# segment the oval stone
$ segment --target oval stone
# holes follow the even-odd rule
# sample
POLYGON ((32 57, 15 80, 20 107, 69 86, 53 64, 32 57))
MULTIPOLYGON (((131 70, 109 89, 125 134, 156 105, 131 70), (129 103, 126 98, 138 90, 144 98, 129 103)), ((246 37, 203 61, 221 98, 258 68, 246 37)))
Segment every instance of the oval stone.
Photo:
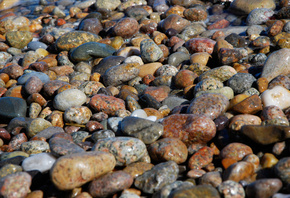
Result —
POLYGON ((87 98, 85 94, 81 91, 77 89, 68 89, 56 95, 53 101, 53 106, 57 109, 63 111, 64 111, 69 108, 75 106, 80 106, 86 102, 87 98))

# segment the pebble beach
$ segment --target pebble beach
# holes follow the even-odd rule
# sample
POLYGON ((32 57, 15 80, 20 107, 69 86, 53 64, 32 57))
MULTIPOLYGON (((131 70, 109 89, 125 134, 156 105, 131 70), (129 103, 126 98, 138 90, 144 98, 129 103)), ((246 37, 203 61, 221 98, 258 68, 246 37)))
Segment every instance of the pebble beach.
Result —
POLYGON ((57 0, 0 0, 0 198, 97 198, 101 197, 126 198, 290 198, 290 0, 57 0))

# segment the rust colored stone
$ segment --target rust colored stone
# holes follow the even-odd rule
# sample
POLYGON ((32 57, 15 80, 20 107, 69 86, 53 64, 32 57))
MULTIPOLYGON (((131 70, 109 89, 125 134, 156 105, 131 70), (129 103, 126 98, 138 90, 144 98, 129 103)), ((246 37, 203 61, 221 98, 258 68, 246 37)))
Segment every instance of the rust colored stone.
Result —
POLYGON ((262 110, 262 102, 258 95, 255 94, 247 98, 241 102, 233 106, 232 109, 237 112, 244 114, 256 114, 258 112, 262 110))

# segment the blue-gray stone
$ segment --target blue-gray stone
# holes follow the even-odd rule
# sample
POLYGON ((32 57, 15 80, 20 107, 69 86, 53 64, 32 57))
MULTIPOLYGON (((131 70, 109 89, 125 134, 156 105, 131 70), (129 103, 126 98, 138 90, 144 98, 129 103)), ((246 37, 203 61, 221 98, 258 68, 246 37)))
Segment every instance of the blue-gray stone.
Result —
POLYGON ((26 101, 20 98, 14 97, 4 97, 0 98, 0 118, 10 120, 8 119, 12 119, 16 117, 26 117, 27 106, 26 101))
POLYGON ((36 50, 40 48, 47 49, 48 46, 44 43, 42 42, 36 41, 32 41, 28 43, 27 47, 32 50, 36 50))
POLYGON ((25 73, 25 74, 18 78, 18 80, 17 84, 18 84, 22 85, 26 83, 26 82, 30 77, 35 76, 39 78, 44 84, 50 81, 50 79, 48 75, 44 73, 40 72, 28 72, 30 73, 25 73))

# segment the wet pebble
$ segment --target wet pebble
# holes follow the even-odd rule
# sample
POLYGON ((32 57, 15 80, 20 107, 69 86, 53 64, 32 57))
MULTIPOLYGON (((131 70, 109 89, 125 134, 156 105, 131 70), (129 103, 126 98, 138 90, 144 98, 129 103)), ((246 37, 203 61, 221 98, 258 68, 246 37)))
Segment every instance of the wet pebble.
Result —
POLYGON ((22 166, 23 170, 27 171, 36 170, 37 170, 41 172, 45 172, 50 170, 56 160, 56 158, 52 155, 48 153, 40 153, 31 156, 27 158, 22 162, 22 166))

